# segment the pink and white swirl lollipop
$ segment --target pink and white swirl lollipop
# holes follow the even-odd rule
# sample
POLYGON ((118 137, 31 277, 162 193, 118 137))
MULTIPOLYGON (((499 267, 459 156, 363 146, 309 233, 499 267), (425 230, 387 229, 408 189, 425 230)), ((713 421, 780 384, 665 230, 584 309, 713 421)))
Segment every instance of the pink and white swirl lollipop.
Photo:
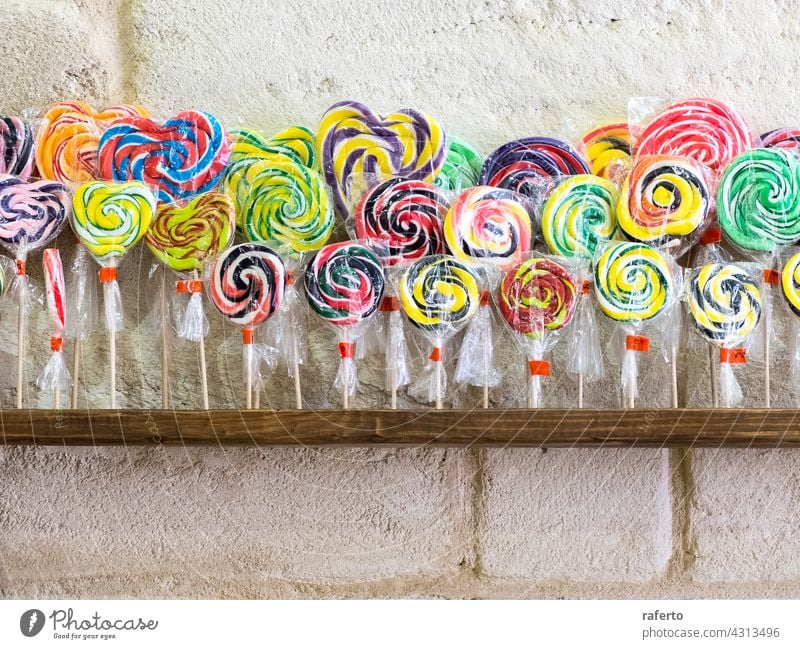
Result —
POLYGON ((53 407, 57 409, 60 405, 61 390, 70 387, 70 375, 63 357, 63 340, 66 324, 65 296, 66 292, 63 268, 59 250, 54 248, 49 248, 43 251, 43 264, 47 307, 49 319, 51 337, 50 342, 51 356, 37 381, 37 385, 44 393, 53 392, 53 407))
POLYGON ((23 179, 29 178, 33 170, 34 158, 34 137, 31 127, 24 121, 16 117, 0 117, 0 174, 7 174, 17 176, 23 179))

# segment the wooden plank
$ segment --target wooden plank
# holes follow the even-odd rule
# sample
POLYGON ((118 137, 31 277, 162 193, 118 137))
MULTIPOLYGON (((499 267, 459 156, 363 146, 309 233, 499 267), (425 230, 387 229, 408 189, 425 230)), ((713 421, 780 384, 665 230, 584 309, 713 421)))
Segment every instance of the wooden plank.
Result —
POLYGON ((470 410, 417 411, 353 410, 288 411, 76 410, 0 410, 0 427, 4 444, 70 445, 305 446, 410 446, 507 447, 640 446, 651 447, 696 446, 717 447, 800 447, 800 410, 760 409, 551 410, 470 410))

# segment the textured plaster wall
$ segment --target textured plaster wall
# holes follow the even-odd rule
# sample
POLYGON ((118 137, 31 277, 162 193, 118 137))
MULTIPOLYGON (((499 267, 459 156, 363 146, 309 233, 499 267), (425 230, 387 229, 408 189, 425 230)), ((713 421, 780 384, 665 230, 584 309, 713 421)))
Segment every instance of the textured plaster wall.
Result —
MULTIPOLYGON (((793 452, 624 450, 345 450, 0 448, 0 594, 5 596, 296 597, 319 596, 800 596, 798 456, 793 452)), ((41 107, 57 99, 76 97, 100 106, 118 101, 141 102, 163 117, 189 106, 215 111, 230 124, 243 123, 273 132, 295 121, 314 127, 327 105, 341 98, 363 99, 382 112, 411 104, 436 114, 447 128, 487 150, 513 137, 536 134, 570 137, 597 119, 624 116, 627 97, 711 95, 735 101, 759 131, 800 122, 800 95, 794 91, 800 24, 790 3, 709 0, 705 2, 513 1, 355 2, 113 0, 5 0, 0 6, 1 41, 0 113, 41 107)), ((160 373, 154 329, 148 318, 150 257, 140 249, 125 260, 121 273, 128 328, 119 338, 121 406, 158 405, 160 373)), ((236 331, 212 315, 209 363, 213 405, 241 404, 239 347, 236 331)), ((311 407, 334 403, 335 354, 330 334, 311 322, 313 354, 304 370, 305 394, 311 407)), ((708 403, 705 347, 689 335, 679 365, 685 404, 708 403)), ((192 345, 174 343, 171 378, 175 407, 197 406, 197 357, 192 345)), ((100 332, 86 350, 84 406, 107 399, 105 339, 100 332)), ((492 397, 496 408, 517 404, 524 376, 510 340, 498 358, 507 375, 492 397)), ((28 350, 28 403, 41 400, 32 382, 47 356, 46 318, 34 308, 28 350)), ((642 365, 643 405, 667 405, 667 367, 655 353, 642 365)), ((775 403, 794 406, 795 392, 785 381, 785 316, 778 308, 773 370, 775 403)), ((12 303, 0 305, 0 362, 13 367, 15 315, 12 303)), ((359 406, 382 403, 380 363, 376 359, 363 366, 359 406)), ((615 359, 609 350, 606 380, 589 388, 589 404, 612 405, 617 401, 615 359)), ((288 407, 293 399, 289 380, 279 373, 261 399, 266 406, 288 407)), ((552 406, 573 404, 576 392, 569 379, 552 379, 545 400, 552 406)), ((762 367, 756 357, 743 372, 748 403, 758 403, 762 367)), ((13 403, 13 371, 0 374, 0 400, 13 403)), ((610 329, 603 327, 604 345, 612 343, 610 329)), ((69 260, 70 237, 61 240, 69 260)))

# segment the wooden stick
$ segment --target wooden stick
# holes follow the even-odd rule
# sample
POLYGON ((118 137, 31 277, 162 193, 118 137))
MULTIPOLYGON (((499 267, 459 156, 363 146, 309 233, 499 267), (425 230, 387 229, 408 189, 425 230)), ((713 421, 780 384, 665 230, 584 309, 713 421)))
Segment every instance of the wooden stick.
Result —
POLYGON ((71 402, 71 406, 74 410, 78 407, 79 389, 79 375, 80 367, 81 345, 80 339, 76 337, 74 341, 73 356, 73 386, 71 402))
MULTIPOLYGON (((349 382, 346 370, 345 372, 344 370, 342 378, 342 402, 344 410, 350 410, 349 387, 349 382)), ((346 359, 341 359, 339 363, 346 363, 346 359)))
POLYGON ((709 356, 710 380, 711 386, 712 407, 716 408, 719 407, 719 401, 717 381, 716 375, 715 354, 716 348, 710 345, 708 346, 709 356))
POLYGON ((293 340, 293 368, 295 391, 296 408, 301 411, 302 407, 302 397, 299 368, 300 365, 299 360, 299 353, 297 337, 297 332, 294 333, 293 340))
MULTIPOLYGON (((489 351, 487 347, 484 347, 483 352, 483 373, 484 377, 483 394, 483 409, 489 409, 489 389, 488 385, 489 377, 489 351)), ((481 308, 487 308, 486 306, 481 308)))
MULTIPOLYGON (((203 324, 201 321, 201 327, 199 345, 201 384, 203 409, 209 410, 209 401, 208 386, 207 367, 205 346, 203 324)), ((194 272, 194 279, 199 281, 199 273, 196 269, 194 272)))
POLYGON ((768 288, 766 292, 766 298, 767 302, 766 315, 764 322, 763 342, 764 348, 764 393, 765 407, 770 408, 771 399, 770 390, 770 335, 771 305, 769 301, 771 298, 771 292, 768 288))
POLYGON ((251 411, 252 407, 252 361, 251 357, 252 351, 252 345, 245 343, 246 367, 246 383, 245 387, 246 397, 246 409, 251 411))
POLYGON ((677 351, 677 347, 673 346, 671 353, 671 366, 672 390, 672 404, 673 408, 678 408, 678 390, 677 367, 677 360, 678 356, 677 351))
POLYGON ((161 299, 161 340, 162 346, 161 353, 162 385, 161 383, 162 401, 162 409, 169 409, 169 364, 168 343, 167 310, 166 283, 167 270, 164 266, 162 270, 160 295, 161 299))
POLYGON ((109 342, 110 364, 110 405, 111 409, 116 409, 116 332, 112 329, 109 333, 110 337, 109 342))
POLYGON ((443 409, 442 378, 441 372, 442 370, 442 360, 438 360, 434 361, 435 383, 435 408, 439 410, 443 409))
POLYGON ((578 373, 578 408, 584 408, 584 380, 583 373, 578 373))
POLYGON ((25 313, 26 283, 27 279, 24 275, 19 278, 18 303, 18 339, 17 368, 17 384, 16 407, 21 409, 23 405, 24 363, 24 341, 25 313))
POLYGON ((59 387, 55 387, 54 390, 53 402, 53 406, 55 410, 59 410, 60 408, 60 391, 59 387))
POLYGON ((397 369, 394 363, 389 369, 390 395, 390 408, 396 411, 397 407, 397 369))

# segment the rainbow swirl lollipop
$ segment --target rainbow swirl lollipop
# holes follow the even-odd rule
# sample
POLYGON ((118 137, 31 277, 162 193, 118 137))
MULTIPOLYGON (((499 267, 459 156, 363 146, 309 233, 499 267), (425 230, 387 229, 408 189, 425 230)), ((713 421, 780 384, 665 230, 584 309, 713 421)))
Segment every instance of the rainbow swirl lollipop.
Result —
POLYGON ((185 204, 175 204, 159 205, 154 220, 145 235, 145 242, 156 257, 168 267, 176 271, 202 271, 204 262, 229 246, 233 240, 235 225, 234 207, 229 198, 220 193, 210 192, 196 197, 185 204))
POLYGON ((487 157, 479 178, 480 184, 509 189, 530 197, 536 197, 549 182, 560 176, 589 173, 589 167, 577 151, 565 142, 545 137, 528 137, 509 142, 501 146, 487 157))
POLYGON ((532 244, 533 226, 527 209, 520 201, 520 197, 512 192, 501 188, 479 186, 464 191, 451 206, 446 216, 444 226, 445 240, 449 249, 455 257, 463 261, 479 260, 505 270, 517 263, 530 251, 532 244))
POLYGON ((29 125, 21 119, 14 117, 0 117, 0 174, 5 174, 17 176, 23 179, 29 178, 33 170, 34 156, 34 138, 33 133, 29 125))
POLYGON ((689 312, 696 327, 707 340, 717 342, 724 346, 742 341, 753 331, 760 320, 762 311, 762 300, 761 293, 756 282, 746 270, 734 264, 728 263, 713 263, 704 266, 694 271, 689 282, 689 312))
POLYGON ((85 184, 78 188, 74 194, 71 225, 77 237, 98 261, 111 261, 125 254, 148 231, 156 210, 156 200, 152 192, 142 183, 134 182, 118 184, 110 184, 97 181, 85 184))
POLYGON ((606 179, 591 175, 582 174, 566 177, 556 186, 548 197, 542 209, 542 233, 549 250, 554 254, 570 258, 577 257, 591 260, 598 245, 610 239, 616 231, 616 206, 619 193, 615 185, 606 179))
POLYGON ((500 313, 513 331, 524 336, 536 339, 541 338, 546 330, 551 331, 561 329, 571 321, 576 308, 576 293, 575 278, 564 266, 545 258, 530 258, 506 273, 498 290, 498 300, 500 313))
POLYGON ((363 104, 351 101, 342 101, 331 106, 322 118, 317 134, 317 149, 326 181, 332 191, 336 209, 343 216, 348 215, 356 197, 369 185, 393 177, 400 177, 431 182, 438 175, 445 161, 446 136, 438 122, 428 115, 411 109, 403 109, 382 117, 363 104))
POLYGON ((612 123, 600 126, 587 132, 582 138, 582 143, 591 169, 591 173, 609 180, 615 180, 631 164, 632 138, 627 123, 612 123))
POLYGON ((235 199, 239 224, 248 240, 273 244, 284 254, 293 257, 321 248, 328 240, 334 228, 334 217, 320 176, 315 170, 296 163, 286 156, 276 155, 269 158, 250 163, 236 179, 237 184, 227 186, 230 195, 235 199))
POLYGON ((746 122, 734 108, 718 100, 702 98, 694 98, 672 104, 655 116, 639 135, 636 155, 672 155, 689 158, 709 168, 716 174, 721 173, 734 157, 755 146, 754 138, 746 122))
POLYGON ((789 127, 771 130, 765 133, 760 136, 761 146, 765 148, 796 149, 800 148, 800 128, 796 127, 789 127))
POLYGON ((141 181, 156 190, 159 201, 168 202, 185 199, 212 189, 216 185, 225 169, 231 153, 231 141, 221 123, 212 114, 196 111, 184 111, 161 125, 145 118, 127 118, 118 120, 104 132, 98 146, 99 169, 102 177, 116 182, 141 181))
POLYGON ((43 247, 57 236, 65 224, 71 212, 69 191, 64 185, 58 182, 46 180, 29 182, 15 176, 0 175, 0 242, 22 260, 27 252, 43 247))
POLYGON ((800 239, 800 161, 792 152, 781 149, 754 149, 737 157, 725 171, 718 190, 717 203, 718 218, 722 230, 734 243, 748 250, 761 251, 771 251, 780 246, 792 244, 800 239))
POLYGON ((473 148, 463 141, 452 136, 448 136, 447 150, 444 164, 439 175, 434 179, 434 184, 445 190, 460 192, 469 187, 477 185, 479 177, 484 161, 483 157, 473 148))
POLYGON ((468 267, 452 257, 445 255, 433 255, 415 262, 406 269, 401 279, 399 294, 402 309, 412 324, 422 330, 438 336, 459 330, 477 311, 479 304, 478 278, 468 267))
POLYGON ((256 243, 245 243, 231 247, 216 260, 212 268, 209 289, 210 298, 217 310, 235 324, 245 328, 250 329, 262 323, 275 313, 282 301, 286 284, 286 272, 285 267, 279 256, 266 246, 256 243))
POLYGON ((394 178, 375 185, 363 196, 356 209, 354 215, 356 237, 375 252, 385 267, 405 265, 427 255, 444 253, 443 221, 448 208, 446 199, 436 187, 425 182, 394 178))
POLYGON ((312 310, 325 321, 334 326, 345 326, 357 324, 371 316, 378 308, 384 293, 385 283, 383 272, 380 262, 373 252, 361 245, 349 241, 327 245, 318 252, 308 265, 304 277, 304 284, 309 304, 312 310))
POLYGON ((686 237, 696 232, 705 221, 709 211, 709 191, 701 167, 690 159, 671 156, 650 156, 637 159, 622 187, 616 212, 619 227, 630 239, 646 242, 660 242, 679 237, 686 237))
POLYGON ((594 291, 597 302, 602 312, 616 322, 636 324, 650 319, 662 313, 670 303, 675 291, 673 274, 668 261, 659 251, 645 244, 621 242, 612 244, 604 250, 595 263, 594 274, 594 291))
POLYGON ((124 118, 149 117, 149 113, 141 107, 123 105, 113 106, 102 111, 96 111, 86 103, 78 101, 65 101, 54 105, 46 112, 37 136, 36 161, 38 172, 45 178, 57 180, 73 187, 97 178, 97 155, 101 134, 114 122, 124 118))
POLYGON ((784 266, 781 275, 781 281, 782 293, 787 303, 796 316, 800 316, 800 251, 791 256, 784 266))

